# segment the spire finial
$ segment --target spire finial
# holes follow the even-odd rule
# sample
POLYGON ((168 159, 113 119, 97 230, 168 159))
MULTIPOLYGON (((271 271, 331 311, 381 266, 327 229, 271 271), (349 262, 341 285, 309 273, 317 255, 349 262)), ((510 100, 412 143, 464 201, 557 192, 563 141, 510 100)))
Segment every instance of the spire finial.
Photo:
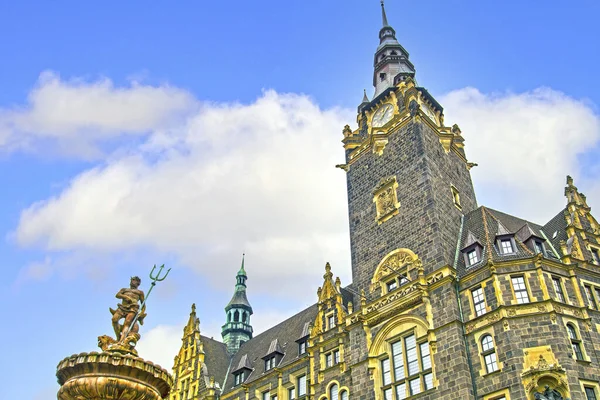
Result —
POLYGON ((384 0, 381 0, 382 14, 382 22, 384 27, 387 26, 389 26, 387 19, 386 13, 385 11, 384 0))
POLYGON ((369 101, 366 91, 366 89, 364 89, 364 93, 362 103, 368 103, 369 101))

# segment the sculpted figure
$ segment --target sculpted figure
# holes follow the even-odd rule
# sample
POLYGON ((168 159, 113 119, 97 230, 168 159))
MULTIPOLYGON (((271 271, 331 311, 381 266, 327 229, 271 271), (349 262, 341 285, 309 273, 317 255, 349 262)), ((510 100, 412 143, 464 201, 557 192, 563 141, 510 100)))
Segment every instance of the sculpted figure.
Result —
POLYGON ((550 389, 549 385, 546 385, 543 393, 538 392, 534 394, 534 398, 537 400, 563 400, 563 398, 561 394, 557 391, 553 389, 550 389))
POLYGON ((130 288, 123 288, 116 294, 116 298, 121 299, 121 303, 117 305, 117 310, 109 309, 112 315, 112 322, 116 337, 117 342, 125 344, 131 341, 137 342, 139 338, 139 328, 138 321, 141 325, 146 315, 144 306, 135 323, 133 323, 137 313, 140 309, 140 304, 144 303, 144 292, 138 288, 141 283, 141 279, 135 275, 130 282, 130 288), (123 324, 118 323, 124 318, 123 324))

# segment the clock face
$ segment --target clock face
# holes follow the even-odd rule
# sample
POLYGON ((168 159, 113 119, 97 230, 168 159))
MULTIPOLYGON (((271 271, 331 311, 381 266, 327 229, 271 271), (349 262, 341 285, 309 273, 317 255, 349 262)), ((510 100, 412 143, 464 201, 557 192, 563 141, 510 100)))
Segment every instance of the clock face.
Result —
POLYGON ((393 113, 393 104, 385 104, 377 110, 373 116, 372 121, 372 127, 380 127, 384 125, 392 119, 393 113))

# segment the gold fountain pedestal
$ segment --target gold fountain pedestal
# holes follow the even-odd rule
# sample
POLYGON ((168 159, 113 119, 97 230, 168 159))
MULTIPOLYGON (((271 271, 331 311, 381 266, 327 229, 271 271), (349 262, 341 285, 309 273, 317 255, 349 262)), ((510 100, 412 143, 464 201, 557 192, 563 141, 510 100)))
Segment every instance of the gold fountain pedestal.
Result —
POLYGON ((64 359, 58 364, 56 376, 61 387, 56 397, 60 400, 156 400, 167 399, 173 380, 171 375, 160 366, 133 355, 107 351, 102 353, 95 352, 75 354, 64 359))

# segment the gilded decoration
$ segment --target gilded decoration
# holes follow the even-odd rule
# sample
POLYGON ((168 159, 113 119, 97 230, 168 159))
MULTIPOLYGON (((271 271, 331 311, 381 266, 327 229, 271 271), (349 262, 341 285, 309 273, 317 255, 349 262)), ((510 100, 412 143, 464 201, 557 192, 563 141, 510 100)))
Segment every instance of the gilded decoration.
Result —
POLYGON ((157 400, 167 398, 173 381, 171 375, 164 369, 159 366, 132 355, 114 352, 104 353, 91 352, 73 355, 62 360, 57 366, 57 376, 58 382, 61 386, 57 395, 58 400, 102 399, 129 400, 157 400))
POLYGON ((398 184, 395 176, 383 178, 376 187, 373 192, 374 196, 373 201, 376 206, 376 221, 380 224, 386 221, 395 215, 398 214, 400 205, 397 198, 397 192, 398 184))
POLYGON ((346 314, 341 293, 341 282, 338 276, 334 282, 330 264, 326 262, 323 285, 317 289, 318 301, 318 312, 311 331, 311 337, 319 335, 332 328, 327 326, 327 317, 333 315, 336 327, 345 323, 346 314))
MULTIPOLYGON (((371 292, 381 287, 381 282, 391 275, 396 276, 405 270, 414 269, 422 269, 422 265, 420 260, 415 253, 408 249, 396 249, 385 256, 379 264, 375 271, 372 279, 370 288, 371 292)), ((431 280, 437 280, 442 278, 443 276, 438 277, 430 277, 431 280)), ((405 272, 406 278, 409 278, 409 273, 405 272)))
POLYGON ((570 392, 565 369, 560 366, 552 350, 551 346, 541 346, 524 349, 524 357, 523 372, 521 376, 524 387, 530 399, 539 400, 569 400, 570 392))

